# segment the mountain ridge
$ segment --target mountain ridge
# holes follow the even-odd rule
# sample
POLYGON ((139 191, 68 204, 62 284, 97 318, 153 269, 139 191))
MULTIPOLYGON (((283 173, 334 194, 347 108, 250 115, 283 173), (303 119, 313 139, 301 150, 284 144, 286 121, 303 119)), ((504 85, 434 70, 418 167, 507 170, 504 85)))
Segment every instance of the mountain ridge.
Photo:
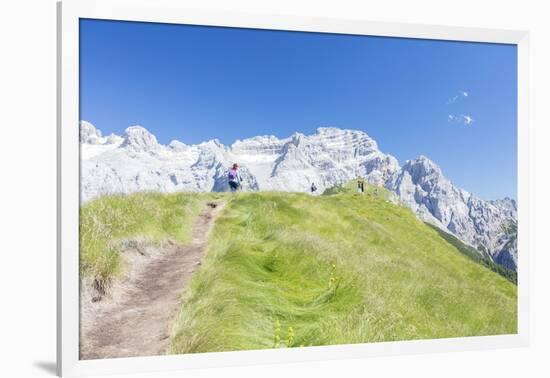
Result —
POLYGON ((236 141, 227 147, 215 139, 193 145, 174 140, 167 145, 159 144, 155 136, 142 126, 132 126, 126 129, 124 136, 111 135, 105 138, 90 122, 80 121, 81 158, 81 198, 83 202, 105 194, 145 191, 173 192, 178 191, 227 191, 225 172, 234 161, 240 164, 244 191, 268 190, 305 192, 314 181, 320 191, 361 176, 369 183, 385 187, 396 194, 400 201, 411 209, 419 218, 453 234, 466 243, 486 252, 496 262, 512 270, 517 269, 517 242, 506 231, 510 224, 517 224, 517 204, 512 198, 486 201, 463 189, 455 186, 443 174, 441 168, 427 157, 422 155, 415 159, 408 160, 401 166, 396 158, 379 150, 377 142, 364 132, 333 127, 320 127, 311 135, 295 133, 288 137, 280 139, 272 135, 257 136, 236 141))

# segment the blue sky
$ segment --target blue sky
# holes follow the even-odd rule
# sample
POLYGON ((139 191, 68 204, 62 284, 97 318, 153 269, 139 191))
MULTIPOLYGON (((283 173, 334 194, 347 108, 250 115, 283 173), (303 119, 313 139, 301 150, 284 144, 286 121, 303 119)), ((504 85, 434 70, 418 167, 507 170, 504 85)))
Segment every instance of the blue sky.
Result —
POLYGON ((161 143, 169 143, 173 138, 189 144, 215 138, 226 144, 248 137, 267 134, 285 137, 295 132, 313 133, 317 127, 326 126, 363 130, 377 141, 382 151, 394 155, 402 163, 423 154, 435 161, 455 184, 486 199, 509 197, 516 198, 517 174, 517 51, 514 45, 489 44, 341 35, 93 20, 81 20, 80 83, 81 118, 91 122, 106 134, 122 134, 127 126, 138 124, 153 132, 161 143))

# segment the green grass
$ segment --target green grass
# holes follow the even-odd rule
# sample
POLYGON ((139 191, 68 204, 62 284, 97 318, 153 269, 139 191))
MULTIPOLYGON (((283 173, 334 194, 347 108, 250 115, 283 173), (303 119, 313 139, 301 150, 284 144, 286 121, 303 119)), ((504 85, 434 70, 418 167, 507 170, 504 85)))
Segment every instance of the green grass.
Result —
POLYGON ((129 240, 147 240, 153 244, 169 239, 184 244, 190 240, 191 225, 206 202, 214 198, 224 198, 227 205, 211 234, 206 259, 184 292, 182 309, 174 321, 170 344, 170 353, 182 353, 286 347, 514 333, 517 329, 517 287, 487 267, 472 260, 472 252, 461 243, 420 221, 407 208, 387 202, 388 194, 381 187, 374 196, 374 187, 368 185, 366 195, 356 195, 353 182, 318 196, 287 193, 192 194, 188 193, 168 194, 143 193, 124 196, 105 196, 81 206, 81 276, 107 281, 121 275, 124 269, 121 251, 129 240))
MULTIPOLYGON (((351 180, 351 181, 328 188, 323 192, 322 196, 327 196, 339 194, 350 194, 357 193, 357 180, 351 180)), ((371 184, 364 182, 364 193, 361 195, 377 197, 388 200, 392 197, 392 193, 387 189, 383 187, 371 184)))
POLYGON ((81 278, 90 277, 102 282, 109 281, 121 274, 124 270, 120 252, 124 247, 124 243, 134 239, 147 240, 153 243, 169 239, 186 244, 190 239, 192 222, 200 210, 208 195, 190 194, 171 194, 138 193, 125 196, 119 195, 105 196, 87 203, 80 208, 80 266, 81 278))
POLYGON ((382 195, 359 195, 343 186, 343 190, 324 196, 284 193, 243 193, 226 197, 228 202, 211 235, 207 255, 201 269, 193 277, 184 294, 182 308, 174 322, 169 353, 185 353, 419 339, 483 335, 512 334, 517 332, 517 287, 501 276, 463 255, 436 231, 417 219, 409 209, 387 202, 382 195))

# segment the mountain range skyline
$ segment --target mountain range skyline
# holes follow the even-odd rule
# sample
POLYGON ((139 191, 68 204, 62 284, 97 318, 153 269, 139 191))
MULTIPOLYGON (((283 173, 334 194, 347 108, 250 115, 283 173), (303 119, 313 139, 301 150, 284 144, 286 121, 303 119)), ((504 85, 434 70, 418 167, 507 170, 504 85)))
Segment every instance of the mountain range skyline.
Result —
POLYGON ((281 139, 298 130, 308 136, 321 125, 364 131, 401 162, 423 154, 437 161, 459 186, 470 188, 484 198, 516 197, 517 175, 517 50, 515 45, 282 31, 81 19, 80 24, 80 118, 94 122, 106 133, 122 134, 129 125, 143 125, 165 144, 177 138, 191 145, 216 138, 226 145, 238 139, 260 135, 275 135, 281 139))
MULTIPOLYGON (((319 126, 312 132, 308 133, 298 130, 288 135, 275 135, 275 133, 237 138, 229 143, 224 143, 218 138, 205 139, 197 143, 188 143, 184 140, 176 137, 172 139, 167 143, 161 143, 152 132, 151 135, 155 136, 155 143, 168 147, 182 145, 191 146, 204 144, 210 142, 218 143, 218 144, 231 147, 244 141, 261 139, 269 139, 273 138, 281 140, 285 140, 297 135, 302 136, 312 135, 322 129, 328 129, 347 130, 361 132, 370 135, 362 130, 355 130, 336 127, 337 126, 326 126, 319 126)), ((516 200, 516 193, 507 194, 496 197, 486 197, 482 196, 475 190, 468 188, 471 192, 476 194, 481 198, 488 201, 492 200, 509 199, 516 200)), ((92 123, 83 120, 84 124, 89 125, 100 135, 104 138, 120 138, 120 136, 112 132, 108 135, 103 133, 100 129, 95 128, 92 123)), ((414 160, 415 156, 412 156, 407 158, 401 159, 396 158, 397 162, 402 165, 407 164, 410 160, 414 160)), ((150 133, 149 129, 140 125, 134 125, 126 128, 122 134, 123 136, 129 128, 142 128, 150 133)), ((454 180, 450 180, 461 187, 467 187, 454 180)), ((416 157, 421 156, 428 156, 428 154, 419 153, 416 157)), ((376 141, 377 148, 379 146, 378 141, 376 141)), ((447 171, 444 166, 443 169, 447 171)))
POLYGON ((287 138, 281 139, 271 136, 260 136, 238 141, 227 147, 215 139, 191 146, 175 140, 167 145, 160 144, 152 133, 140 126, 128 127, 123 136, 111 135, 106 137, 90 123, 83 121, 80 125, 81 159, 81 198, 83 202, 108 194, 125 194, 142 191, 167 193, 182 191, 195 192, 228 191, 227 171, 234 162, 239 162, 243 191, 275 191, 307 193, 313 181, 320 192, 361 176, 368 183, 384 187, 394 194, 391 200, 406 205, 422 220, 453 234, 466 243, 480 250, 480 254, 488 253, 493 261, 515 270, 517 258, 517 247, 514 234, 509 232, 517 222, 517 203, 512 199, 506 198, 487 201, 451 182, 436 163, 422 154, 401 165, 395 157, 380 150, 376 141, 363 131, 333 128, 318 128, 314 134, 307 135, 296 133, 287 138))

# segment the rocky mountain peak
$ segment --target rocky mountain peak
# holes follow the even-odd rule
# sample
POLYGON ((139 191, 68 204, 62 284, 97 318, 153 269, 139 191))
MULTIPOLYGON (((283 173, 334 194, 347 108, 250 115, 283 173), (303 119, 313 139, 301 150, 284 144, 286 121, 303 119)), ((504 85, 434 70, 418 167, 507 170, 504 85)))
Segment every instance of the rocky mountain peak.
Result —
POLYGON ((142 126, 137 125, 129 127, 125 130, 124 141, 122 147, 130 149, 136 152, 148 152, 156 150, 160 147, 155 136, 142 126))
POLYGON ((500 199, 488 201, 492 204, 498 207, 507 209, 511 211, 517 211, 517 203, 514 199, 507 197, 500 199))
POLYGON ((415 183, 421 180, 425 180, 427 178, 436 178, 443 177, 442 171, 439 166, 427 157, 421 154, 417 159, 411 160, 406 161, 406 162, 402 169, 410 173, 412 179, 415 183))
POLYGON ((305 135, 301 133, 295 132, 297 133, 292 134, 291 138, 291 142, 294 146, 298 147, 305 138, 305 135))
POLYGON ((97 144, 101 143, 102 134, 100 130, 96 129, 94 125, 89 122, 85 121, 80 121, 80 143, 97 144))
POLYGON ((241 140, 236 140, 231 146, 231 150, 238 152, 251 152, 260 150, 263 151, 279 151, 284 143, 284 142, 275 136, 271 135, 263 135, 261 136, 257 136, 241 140))
POLYGON ((319 127, 316 129, 316 133, 320 135, 337 135, 341 134, 346 131, 339 128, 330 126, 322 126, 324 127, 319 127))
POLYGON ((177 140, 172 140, 169 144, 168 146, 172 151, 177 152, 183 152, 188 150, 189 148, 187 145, 177 140))

